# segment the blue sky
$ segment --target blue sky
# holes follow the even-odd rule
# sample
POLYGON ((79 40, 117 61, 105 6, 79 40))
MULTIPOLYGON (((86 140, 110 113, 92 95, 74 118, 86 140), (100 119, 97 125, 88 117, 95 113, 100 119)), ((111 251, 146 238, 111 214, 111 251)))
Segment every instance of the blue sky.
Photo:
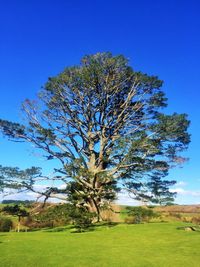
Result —
MULTIPOLYGON (((36 94, 49 77, 58 74, 67 66, 78 64, 82 56, 97 52, 110 51, 114 54, 122 54, 129 58, 133 68, 151 74, 158 75, 160 79, 164 80, 164 89, 169 99, 168 112, 188 113, 191 124, 189 131, 193 135, 189 150, 184 154, 191 159, 181 168, 171 170, 169 178, 175 179, 179 182, 175 187, 178 193, 177 203, 200 203, 200 143, 199 139, 200 125, 200 91, 199 87, 200 81, 200 2, 196 0, 187 1, 183 0, 150 0, 130 1, 98 0, 72 1, 52 0, 45 1, 34 0, 2 1, 0 8, 0 118, 16 121, 20 121, 20 104, 26 98, 35 98, 36 94)), ((42 166, 47 170, 50 165, 37 155, 33 155, 33 149, 28 145, 8 142, 5 138, 0 138, 0 164, 7 166, 17 166, 24 168, 34 165, 42 166)))

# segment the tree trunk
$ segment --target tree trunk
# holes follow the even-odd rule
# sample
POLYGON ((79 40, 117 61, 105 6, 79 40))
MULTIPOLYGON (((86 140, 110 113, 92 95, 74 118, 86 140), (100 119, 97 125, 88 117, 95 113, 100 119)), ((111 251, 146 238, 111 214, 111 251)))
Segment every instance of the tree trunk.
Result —
POLYGON ((20 226, 21 216, 18 216, 18 221, 17 228, 17 232, 20 232, 20 226))
POLYGON ((98 205, 100 201, 98 201, 92 198, 89 198, 88 201, 88 208, 89 212, 93 212, 97 214, 97 222, 101 221, 101 214, 99 205, 98 205))

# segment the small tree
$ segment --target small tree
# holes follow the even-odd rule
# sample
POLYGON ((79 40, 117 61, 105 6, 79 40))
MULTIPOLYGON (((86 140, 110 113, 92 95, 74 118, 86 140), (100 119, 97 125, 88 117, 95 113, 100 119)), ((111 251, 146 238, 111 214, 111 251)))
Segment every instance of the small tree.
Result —
POLYGON ((20 225, 22 216, 23 217, 27 217, 29 214, 26 210, 22 208, 19 205, 9 206, 10 205, 3 207, 2 210, 4 212, 11 215, 19 217, 18 218, 17 231, 19 232, 20 230, 20 225))

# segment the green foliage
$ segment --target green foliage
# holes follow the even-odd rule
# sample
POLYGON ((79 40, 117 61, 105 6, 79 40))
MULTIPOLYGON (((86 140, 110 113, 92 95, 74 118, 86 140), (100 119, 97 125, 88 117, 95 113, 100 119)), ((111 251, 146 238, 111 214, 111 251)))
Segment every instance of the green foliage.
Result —
POLYGON ((25 190, 30 190, 34 184, 38 177, 41 177, 41 168, 36 167, 32 167, 24 170, 21 170, 17 167, 5 167, 1 165, 0 166, 0 190, 4 191, 6 189, 25 190))
MULTIPOLYGON (((34 222, 35 222, 35 226, 39 228, 40 224, 43 228, 46 223, 46 226, 50 226, 52 227, 65 225, 70 223, 71 222, 71 218, 70 216, 72 212, 72 205, 70 204, 62 204, 51 207, 50 207, 41 211, 40 213, 33 216, 33 221, 30 222, 30 226, 34 226, 34 222)), ((29 226, 29 224, 25 224, 28 226, 29 226)))
POLYGON ((18 205, 6 205, 8 206, 4 206, 2 209, 2 212, 15 216, 17 216, 19 221, 20 221, 21 217, 26 217, 30 214, 23 208, 22 208, 18 205))
MULTIPOLYGON (((22 105, 26 121, 25 125, 0 119, 0 130, 2 134, 13 140, 29 142, 44 152, 44 157, 48 160, 56 159, 61 163, 61 167, 53 171, 57 172, 52 179, 59 182, 66 183, 66 190, 54 187, 45 188, 41 193, 46 200, 53 195, 58 194, 62 195, 68 193, 69 200, 76 200, 76 205, 87 207, 90 211, 96 209, 98 218, 102 206, 116 198, 119 182, 135 199, 151 201, 157 203, 165 199, 164 202, 172 200, 173 194, 169 192, 170 183, 166 183, 164 179, 170 168, 186 161, 180 154, 187 148, 190 141, 190 136, 187 131, 189 124, 186 114, 164 114, 162 109, 167 106, 167 99, 162 89, 163 82, 156 76, 152 76, 136 71, 128 64, 128 60, 123 55, 113 56, 110 52, 88 55, 82 58, 80 65, 67 68, 57 76, 49 78, 47 82, 40 92, 38 101, 26 100, 22 105)), ((39 175, 37 168, 31 172, 17 170, 16 175, 10 175, 11 179, 4 172, 0 179, 0 187, 13 187, 17 189, 26 188, 32 191, 39 175)), ((43 181, 47 179, 47 185, 50 179, 43 177, 43 181)))
POLYGON ((172 186, 177 183, 175 182, 177 181, 162 180, 162 177, 159 177, 159 173, 158 172, 153 174, 149 182, 147 182, 147 189, 149 193, 150 199, 151 202, 154 203, 162 205, 168 205, 169 203, 173 203, 174 199, 174 198, 176 195, 176 193, 169 190, 170 186, 172 186))
POLYGON ((92 222, 96 216, 96 214, 94 213, 90 213, 86 208, 82 207, 77 207, 73 204, 68 203, 64 204, 61 204, 54 206, 42 209, 34 215, 30 216, 32 217, 27 217, 24 223, 27 226, 31 229, 41 228, 48 227, 55 227, 62 226, 70 224, 73 224, 77 230, 77 232, 82 232, 92 226, 92 222))
POLYGON ((9 232, 13 225, 12 220, 6 217, 0 217, 0 232, 9 232))
POLYGON ((128 216, 129 217, 124 220, 128 223, 132 223, 137 224, 144 222, 149 222, 150 219, 154 218, 159 217, 159 214, 153 211, 152 209, 140 207, 127 207, 128 216))
POLYGON ((77 232, 83 232, 87 230, 92 226, 92 222, 96 216, 96 214, 88 211, 87 209, 82 207, 80 208, 76 207, 72 207, 70 215, 69 215, 74 225, 77 230, 77 232))

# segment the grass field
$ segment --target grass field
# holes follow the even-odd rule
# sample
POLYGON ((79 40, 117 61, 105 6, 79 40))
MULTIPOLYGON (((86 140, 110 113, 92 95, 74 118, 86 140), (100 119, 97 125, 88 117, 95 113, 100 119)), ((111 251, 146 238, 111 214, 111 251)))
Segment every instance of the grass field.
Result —
POLYGON ((22 233, 0 233, 0 266, 5 267, 51 267, 60 267, 64 266, 75 267, 94 267, 119 266, 126 267, 130 266, 147 267, 155 266, 156 267, 179 267, 196 267, 200 266, 200 232, 189 232, 182 230, 177 230, 177 227, 183 225, 182 223, 149 223, 151 224, 131 225, 126 225, 122 224, 112 227, 105 226, 97 227, 94 231, 82 233, 71 233, 71 229, 66 229, 65 231, 57 232, 42 231, 22 233))

